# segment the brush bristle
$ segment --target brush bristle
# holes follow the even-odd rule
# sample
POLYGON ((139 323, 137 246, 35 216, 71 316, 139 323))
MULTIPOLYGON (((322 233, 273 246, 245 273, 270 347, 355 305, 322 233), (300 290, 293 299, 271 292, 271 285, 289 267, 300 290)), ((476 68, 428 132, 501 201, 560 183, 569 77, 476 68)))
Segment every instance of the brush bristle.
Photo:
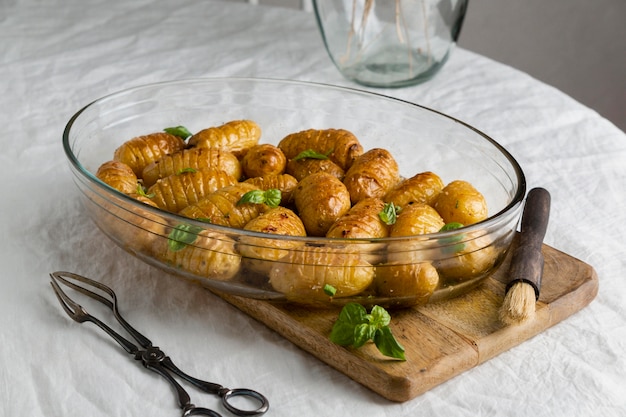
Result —
POLYGON ((535 312, 536 297, 534 289, 530 284, 523 282, 518 282, 513 284, 506 294, 500 311, 500 318, 503 323, 511 325, 512 324, 520 324, 523 322, 528 320, 534 316, 535 312))

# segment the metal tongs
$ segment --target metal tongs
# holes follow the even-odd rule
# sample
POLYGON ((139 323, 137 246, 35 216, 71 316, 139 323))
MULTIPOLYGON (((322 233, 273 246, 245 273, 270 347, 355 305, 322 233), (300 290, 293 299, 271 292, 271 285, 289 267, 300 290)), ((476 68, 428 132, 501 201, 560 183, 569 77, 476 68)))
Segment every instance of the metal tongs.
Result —
POLYGON ((66 272, 55 272, 50 274, 52 287, 65 312, 77 323, 91 322, 103 330, 146 368, 164 377, 174 388, 178 397, 179 405, 183 411, 182 417, 197 415, 215 417, 222 417, 218 412, 191 404, 189 395, 174 378, 174 374, 205 392, 219 396, 224 407, 229 411, 238 416, 254 416, 264 414, 269 408, 269 402, 265 396, 253 390, 243 388, 229 389, 215 383, 203 381, 188 375, 178 368, 162 350, 153 345, 151 341, 136 330, 120 315, 117 306, 117 298, 113 290, 106 285, 74 273, 66 272), (63 284, 103 304, 112 310, 114 317, 127 332, 137 341, 138 345, 125 338, 97 318, 88 313, 83 307, 71 299, 61 288, 59 284, 63 284), (248 397, 260 404, 257 409, 247 410, 235 407, 229 400, 234 397, 248 397), (107 298, 84 287, 70 280, 78 281, 101 291, 110 297, 107 298))

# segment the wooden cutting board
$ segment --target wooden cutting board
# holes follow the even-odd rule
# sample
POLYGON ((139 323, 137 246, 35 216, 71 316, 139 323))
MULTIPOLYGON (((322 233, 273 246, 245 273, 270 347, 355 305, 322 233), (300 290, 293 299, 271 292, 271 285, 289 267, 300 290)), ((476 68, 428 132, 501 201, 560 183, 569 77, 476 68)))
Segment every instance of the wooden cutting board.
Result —
POLYGON ((498 311, 503 300, 506 277, 510 261, 510 254, 496 273, 485 281, 483 285, 467 294, 452 300, 424 306, 389 311, 393 317, 390 326, 395 336, 404 347, 407 360, 403 362, 387 358, 381 355, 371 342, 359 349, 345 348, 334 344, 327 338, 340 310, 322 309, 256 300, 218 293, 220 297, 269 327, 314 356, 389 400, 401 402, 411 399, 463 372, 482 363, 538 334, 588 305, 598 292, 598 278, 594 269, 581 261, 544 244, 542 249, 545 259, 544 273, 540 298, 537 304, 535 318, 521 325, 513 326, 502 325, 498 318, 498 311))

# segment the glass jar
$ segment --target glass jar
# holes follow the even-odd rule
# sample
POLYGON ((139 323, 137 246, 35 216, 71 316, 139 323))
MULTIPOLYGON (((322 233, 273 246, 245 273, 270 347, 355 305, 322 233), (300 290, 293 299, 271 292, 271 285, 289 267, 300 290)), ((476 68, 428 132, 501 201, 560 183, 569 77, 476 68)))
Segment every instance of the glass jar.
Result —
POLYGON ((446 61, 458 38, 469 0, 313 0, 317 21, 327 50, 333 62, 345 77, 363 85, 375 87, 399 87, 416 84, 427 80, 437 73, 446 61))

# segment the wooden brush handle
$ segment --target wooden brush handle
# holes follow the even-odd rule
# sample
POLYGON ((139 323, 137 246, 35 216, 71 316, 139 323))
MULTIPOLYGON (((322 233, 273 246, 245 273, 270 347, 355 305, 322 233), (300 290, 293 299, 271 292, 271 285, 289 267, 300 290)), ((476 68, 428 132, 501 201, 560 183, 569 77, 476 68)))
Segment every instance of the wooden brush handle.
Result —
POLYGON ((544 261, 541 250, 548 223, 550 207, 550 195, 548 191, 542 188, 534 188, 528 193, 521 221, 521 229, 518 247, 514 251, 509 272, 509 281, 506 288, 506 292, 510 289, 512 285, 518 282, 524 282, 532 285, 535 291, 536 298, 539 298, 544 261))

